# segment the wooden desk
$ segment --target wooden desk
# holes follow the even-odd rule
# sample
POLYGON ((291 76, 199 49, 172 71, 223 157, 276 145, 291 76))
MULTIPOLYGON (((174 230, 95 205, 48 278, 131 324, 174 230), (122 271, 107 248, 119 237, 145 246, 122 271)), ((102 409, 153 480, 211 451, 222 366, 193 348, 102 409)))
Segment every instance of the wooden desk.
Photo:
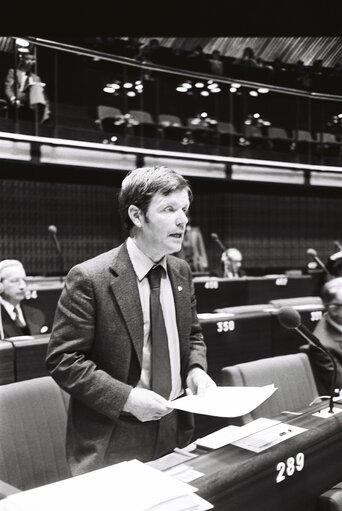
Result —
POLYGON ((6 339, 2 342, 12 347, 14 360, 14 371, 15 381, 21 381, 48 375, 48 372, 45 366, 45 360, 47 348, 49 340, 49 335, 37 335, 29 338, 24 336, 22 337, 13 337, 9 339, 6 339))
MULTIPOLYGON (((199 456, 183 463, 204 474, 190 483, 199 489, 198 494, 212 503, 216 511, 315 511, 319 495, 341 480, 342 476, 342 412, 327 419, 315 417, 311 414, 318 410, 329 406, 326 400, 323 404, 314 405, 301 416, 282 415, 277 419, 308 430, 284 441, 259 453, 255 453, 235 446, 229 445, 211 452, 198 451, 199 456), (296 456, 300 453, 304 454, 304 465, 301 471, 296 469, 296 456)), ((341 409, 342 405, 338 403, 337 408, 341 409)))
POLYGON ((212 312, 216 309, 220 308, 243 305, 268 303, 271 300, 307 296, 315 296, 319 294, 319 289, 317 286, 317 280, 310 275, 303 275, 295 277, 290 277, 283 275, 273 275, 275 276, 253 277, 246 277, 239 279, 233 279, 210 277, 195 277, 194 281, 198 313, 207 312, 212 312))

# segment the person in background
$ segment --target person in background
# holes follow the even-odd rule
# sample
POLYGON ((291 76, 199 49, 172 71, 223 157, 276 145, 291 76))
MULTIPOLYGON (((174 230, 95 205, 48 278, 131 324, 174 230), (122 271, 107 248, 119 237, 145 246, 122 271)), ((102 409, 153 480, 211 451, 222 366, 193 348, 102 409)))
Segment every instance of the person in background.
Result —
POLYGON ((24 54, 19 54, 19 62, 17 70, 12 68, 8 70, 5 80, 5 95, 14 114, 14 108, 18 108, 18 114, 20 119, 27 120, 35 120, 35 113, 37 110, 38 120, 41 124, 50 118, 50 104, 45 91, 45 86, 38 75, 34 72, 36 61, 35 57, 32 52, 24 54))
POLYGON ((181 250, 178 254, 174 254, 186 260, 190 266, 192 272, 206 272, 208 269, 208 259, 205 246, 200 228, 195 226, 190 225, 191 219, 189 214, 188 217, 188 224, 186 227, 181 250))
POLYGON ((45 363, 51 375, 62 388, 71 395, 68 417, 66 448, 71 471, 75 475, 130 459, 146 462, 172 452, 175 447, 184 447, 191 442, 194 428, 193 415, 170 408, 169 401, 184 395, 185 391, 200 394, 216 384, 207 374, 206 348, 196 311, 194 289, 190 267, 185 261, 170 254, 180 251, 188 219, 187 214, 193 196, 189 184, 181 175, 164 166, 137 168, 126 175, 122 183, 119 199, 120 214, 129 235, 122 245, 73 267, 68 274, 57 308, 45 363))
POLYGON ((14 259, 5 259, 0 262, 0 338, 3 339, 8 337, 28 335, 35 335, 48 332, 43 312, 24 303, 26 286, 26 272, 21 262, 14 259))
MULTIPOLYGON (((332 354, 335 359, 337 367, 337 376, 336 387, 342 389, 342 277, 338 277, 325 283, 322 289, 321 296, 326 311, 315 327, 313 333, 320 341, 323 346, 332 354)), ((314 371, 318 378, 318 382, 320 387, 324 393, 328 394, 330 393, 333 365, 328 355, 315 346, 310 344, 309 351, 310 360, 313 365, 314 371)))
POLYGON ((239 278, 245 276, 246 272, 241 268, 242 262, 242 254, 238 249, 234 248, 229 248, 223 252, 221 257, 221 261, 223 265, 223 278, 239 278))

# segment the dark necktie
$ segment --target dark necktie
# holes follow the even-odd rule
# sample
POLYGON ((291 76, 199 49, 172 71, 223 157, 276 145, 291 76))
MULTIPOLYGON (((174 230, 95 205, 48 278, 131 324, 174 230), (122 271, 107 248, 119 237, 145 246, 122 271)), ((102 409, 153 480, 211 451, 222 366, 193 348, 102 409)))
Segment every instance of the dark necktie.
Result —
POLYGON ((23 323, 20 319, 17 307, 16 308, 15 306, 13 311, 15 315, 14 321, 17 327, 18 326, 20 328, 24 328, 26 325, 24 321, 23 323))
POLYGON ((160 287, 161 275, 164 270, 160 265, 151 269, 147 276, 149 281, 151 290, 150 295, 150 320, 151 342, 152 346, 151 353, 151 389, 168 400, 171 390, 171 373, 169 352, 167 335, 161 306, 159 297, 160 295, 160 287))

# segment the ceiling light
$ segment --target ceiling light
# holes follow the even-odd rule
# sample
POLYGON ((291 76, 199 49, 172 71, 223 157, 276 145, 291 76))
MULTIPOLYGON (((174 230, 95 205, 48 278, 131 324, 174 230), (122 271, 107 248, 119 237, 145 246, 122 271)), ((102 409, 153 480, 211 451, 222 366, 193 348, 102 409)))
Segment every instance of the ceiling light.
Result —
POLYGON ((129 88, 133 87, 133 84, 129 82, 125 82, 127 83, 124 83, 123 87, 125 88, 129 88))
POLYGON ((127 94, 127 96, 133 97, 137 95, 136 94, 134 91, 128 91, 127 94))
POLYGON ((204 90, 199 93, 204 96, 209 96, 209 92, 205 90, 204 90))
POLYGON ((115 91, 115 90, 112 86, 108 85, 103 88, 103 92, 110 93, 114 93, 115 91))
POLYGON ((231 93, 235 93, 237 90, 237 88, 232 86, 233 87, 229 87, 231 88, 229 89, 231 93))
POLYGON ((218 84, 213 82, 209 84, 208 85, 208 89, 213 89, 218 87, 218 84))
POLYGON ((28 47, 30 43, 26 39, 20 38, 16 38, 16 44, 19 46, 24 47, 28 47))
POLYGON ((183 86, 179 86, 175 89, 179 92, 186 92, 189 90, 185 87, 183 86))
POLYGON ((254 112, 253 117, 256 119, 260 118, 260 114, 259 113, 255 113, 254 112))
POLYGON ((135 86, 135 88, 138 92, 139 91, 143 90, 143 85, 141 84, 139 84, 135 86))
POLYGON ((208 116, 207 112, 203 112, 199 115, 203 118, 209 117, 208 116))
POLYGON ((253 90, 251 90, 250 92, 249 90, 249 95, 255 97, 259 96, 258 95, 258 92, 253 90))
POLYGON ((140 80, 136 80, 135 83, 135 85, 141 85, 142 83, 142 81, 140 80))
POLYGON ((233 83, 232 82, 231 87, 233 87, 237 89, 241 87, 242 86, 238 83, 233 83))
POLYGON ((212 88, 211 91, 212 93, 216 93, 221 92, 221 89, 218 87, 214 87, 216 88, 212 88))
POLYGON ((264 93, 268 93, 269 91, 269 89, 268 88, 260 87, 262 88, 258 88, 258 92, 262 94, 264 93))
POLYGON ((194 86, 197 88, 202 88, 204 87, 204 83, 200 82, 196 82, 194 86))

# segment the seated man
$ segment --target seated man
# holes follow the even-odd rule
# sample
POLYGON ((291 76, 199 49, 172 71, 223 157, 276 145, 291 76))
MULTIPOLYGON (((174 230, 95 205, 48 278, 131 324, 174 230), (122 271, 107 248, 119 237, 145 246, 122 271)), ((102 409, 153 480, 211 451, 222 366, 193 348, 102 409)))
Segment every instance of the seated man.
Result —
POLYGON ((223 278, 238 278, 242 277, 246 275, 245 271, 241 268, 242 262, 242 254, 238 249, 234 248, 229 248, 223 252, 221 257, 221 261, 223 264, 223 278))
POLYGON ((0 262, 0 339, 16 336, 41 334, 48 331, 43 313, 39 310, 28 305, 24 302, 26 286, 26 275, 24 267, 20 261, 12 259, 8 259, 0 262))
POLYGON ((34 73, 34 68, 36 61, 35 56, 31 53, 27 53, 19 56, 19 64, 16 72, 13 68, 9 69, 5 81, 5 94, 9 103, 13 111, 17 106, 20 119, 26 120, 35 120, 35 111, 37 108, 38 114, 38 121, 42 123, 49 119, 50 115, 50 107, 48 99, 44 89, 45 85, 41 81, 40 77, 34 73))
MULTIPOLYGON (((322 300, 325 307, 326 311, 321 319, 317 324, 313 332, 323 345, 334 357, 337 365, 337 375, 336 388, 342 388, 342 276, 331 280, 325 283, 322 289, 322 300)), ((310 343, 310 358, 318 380, 319 385, 325 393, 330 394, 333 365, 327 354, 310 343)))

